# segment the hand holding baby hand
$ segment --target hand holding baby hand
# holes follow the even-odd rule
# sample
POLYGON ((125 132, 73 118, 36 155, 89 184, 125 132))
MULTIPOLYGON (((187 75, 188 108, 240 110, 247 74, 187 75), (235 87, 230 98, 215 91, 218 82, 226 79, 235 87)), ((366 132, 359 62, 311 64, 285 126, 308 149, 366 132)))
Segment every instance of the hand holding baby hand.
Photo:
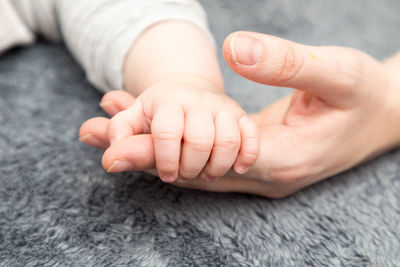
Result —
MULTIPOLYGON (((382 63, 359 51, 343 47, 318 47, 306 46, 275 37, 256 33, 240 32, 229 36, 224 44, 224 55, 230 67, 244 77, 263 84, 295 88, 294 93, 274 103, 259 113, 250 116, 259 128, 260 134, 260 152, 256 161, 245 175, 239 175, 231 172, 209 184, 197 178, 185 183, 176 185, 204 190, 224 192, 244 192, 271 197, 284 197, 306 186, 343 171, 390 149, 400 144, 400 109, 398 103, 400 92, 400 59, 398 55, 382 63)), ((116 151, 129 157, 130 162, 136 162, 136 171, 153 167, 155 160, 151 135, 135 135, 125 142, 131 146, 123 145, 122 140, 105 151, 106 167, 111 165, 110 155, 116 151), (121 152, 134 147, 136 153, 121 152)), ((107 146, 108 139, 105 134, 109 121, 97 118, 87 122, 81 128, 81 135, 91 131, 107 146)), ((114 97, 114 101, 120 101, 118 97, 114 97)))

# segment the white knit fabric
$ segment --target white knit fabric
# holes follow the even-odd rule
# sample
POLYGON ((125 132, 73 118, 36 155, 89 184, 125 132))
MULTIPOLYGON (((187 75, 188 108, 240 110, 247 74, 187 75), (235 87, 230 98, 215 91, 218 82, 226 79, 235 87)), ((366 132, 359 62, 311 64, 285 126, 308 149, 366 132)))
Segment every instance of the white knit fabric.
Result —
POLYGON ((0 53, 16 45, 23 45, 32 43, 34 40, 34 36, 21 20, 17 13, 11 4, 8 0, 0 0, 0 53))
MULTIPOLYGON (((34 0, 10 0, 20 18, 31 31, 52 40, 58 40, 63 39, 72 53, 85 70, 88 78, 94 85, 104 92, 115 89, 123 89, 123 83, 122 70, 126 54, 136 38, 148 27, 157 22, 164 20, 176 19, 189 21, 199 26, 212 38, 208 28, 205 12, 195 0, 34 0)), ((4 10, 0 7, 0 19, 4 10)))

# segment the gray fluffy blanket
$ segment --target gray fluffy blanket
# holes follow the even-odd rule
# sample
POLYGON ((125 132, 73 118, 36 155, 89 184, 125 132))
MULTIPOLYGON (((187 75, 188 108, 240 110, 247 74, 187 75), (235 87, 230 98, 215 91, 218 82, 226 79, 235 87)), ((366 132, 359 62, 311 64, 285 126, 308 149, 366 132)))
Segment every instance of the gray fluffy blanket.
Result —
MULTIPOLYGON (((400 150, 395 150, 356 168, 316 184, 282 200, 273 200, 242 194, 220 194, 175 188, 143 173, 106 174, 100 165, 101 153, 78 142, 78 129, 81 123, 91 117, 104 115, 98 106, 101 96, 86 80, 82 71, 62 46, 41 42, 32 47, 14 50, 0 58, 0 266, 348 266, 400 266, 400 150)), ((296 41, 316 45, 330 44, 351 46, 367 52, 380 60, 400 49, 400 1, 394 0, 377 1, 373 0, 326 1, 264 0, 241 1, 225 0, 203 0, 218 47, 229 32, 243 29, 273 34, 296 41)), ((229 69, 220 57, 228 93, 236 99, 250 112, 256 111, 265 105, 290 92, 290 90, 261 86, 240 78, 229 69)))

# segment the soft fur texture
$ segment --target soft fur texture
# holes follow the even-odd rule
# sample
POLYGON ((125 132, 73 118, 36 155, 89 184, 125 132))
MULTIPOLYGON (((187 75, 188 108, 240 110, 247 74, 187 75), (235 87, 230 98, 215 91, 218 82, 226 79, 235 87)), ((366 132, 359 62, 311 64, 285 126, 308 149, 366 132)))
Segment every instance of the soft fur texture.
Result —
MULTIPOLYGON (((42 42, 30 48, 17 49, 2 57, 0 65, 0 266, 268 266, 400 266, 400 150, 395 150, 363 165, 314 185, 285 199, 273 200, 241 194, 220 194, 181 189, 164 184, 159 179, 140 173, 106 175, 100 164, 101 152, 78 142, 78 129, 81 123, 91 117, 104 115, 98 106, 101 95, 87 82, 84 75, 63 47, 42 42)), ((263 32, 314 45, 331 44, 353 46, 381 59, 400 49, 400 1, 378 1, 373 0, 331 1, 261 0, 257 1, 203 0, 203 4, 208 11, 212 30, 219 46, 228 33, 241 29, 263 32)), ((237 99, 250 113, 291 91, 257 85, 235 75, 223 62, 220 56, 228 93, 237 99)))

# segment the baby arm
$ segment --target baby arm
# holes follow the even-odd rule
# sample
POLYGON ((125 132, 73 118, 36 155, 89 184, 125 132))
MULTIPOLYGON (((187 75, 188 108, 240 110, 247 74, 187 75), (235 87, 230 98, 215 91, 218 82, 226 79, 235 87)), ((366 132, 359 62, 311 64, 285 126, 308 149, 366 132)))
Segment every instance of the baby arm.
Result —
MULTIPOLYGON (((257 158, 259 149, 257 129, 239 105, 225 94, 222 77, 212 43, 203 30, 188 22, 172 20, 159 23, 146 30, 133 45, 126 59, 124 70, 124 80, 127 91, 138 97, 130 108, 115 115, 108 127, 108 134, 112 143, 133 135, 151 133, 153 137, 157 170, 160 177, 167 182, 174 182, 178 175, 189 180, 200 176, 207 180, 223 176, 233 166, 236 172, 245 173, 257 158)), ((113 172, 125 167, 122 159, 115 155, 115 163, 107 169, 113 172)))

